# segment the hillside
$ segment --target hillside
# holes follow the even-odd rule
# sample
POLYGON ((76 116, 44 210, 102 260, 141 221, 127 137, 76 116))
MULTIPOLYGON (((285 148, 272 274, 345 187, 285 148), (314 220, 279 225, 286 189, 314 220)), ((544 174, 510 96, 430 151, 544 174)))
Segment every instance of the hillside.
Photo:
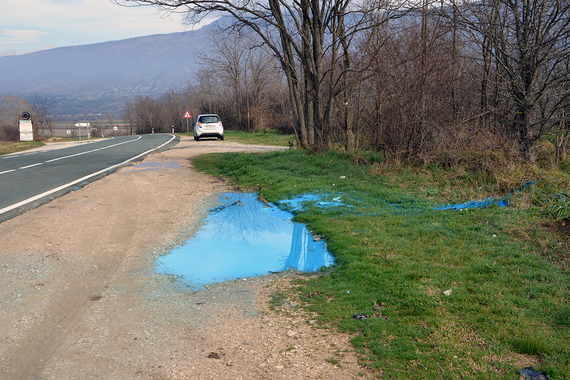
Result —
POLYGON ((197 70, 196 53, 207 45, 207 32, 215 27, 215 23, 195 31, 148 36, 94 44, 51 49, 23 55, 0 57, 0 96, 7 94, 14 94, 25 97, 34 94, 49 95, 58 100, 55 114, 100 113, 119 113, 125 99, 137 95, 158 95, 172 89, 179 89, 185 86, 197 70))

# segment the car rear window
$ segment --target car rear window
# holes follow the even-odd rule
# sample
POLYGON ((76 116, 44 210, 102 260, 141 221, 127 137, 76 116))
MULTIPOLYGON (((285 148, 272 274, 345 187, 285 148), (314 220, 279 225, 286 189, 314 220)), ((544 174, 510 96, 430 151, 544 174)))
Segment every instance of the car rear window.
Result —
POLYGON ((203 116, 200 118, 200 122, 203 123, 217 123, 219 120, 220 119, 216 116, 203 116))

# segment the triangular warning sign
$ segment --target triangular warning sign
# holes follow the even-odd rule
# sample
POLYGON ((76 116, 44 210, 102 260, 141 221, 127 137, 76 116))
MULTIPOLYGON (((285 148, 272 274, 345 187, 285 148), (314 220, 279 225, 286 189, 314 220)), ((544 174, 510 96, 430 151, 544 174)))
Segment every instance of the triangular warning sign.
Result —
POLYGON ((187 110, 185 114, 184 113, 184 118, 191 118, 191 116, 188 110, 187 110))

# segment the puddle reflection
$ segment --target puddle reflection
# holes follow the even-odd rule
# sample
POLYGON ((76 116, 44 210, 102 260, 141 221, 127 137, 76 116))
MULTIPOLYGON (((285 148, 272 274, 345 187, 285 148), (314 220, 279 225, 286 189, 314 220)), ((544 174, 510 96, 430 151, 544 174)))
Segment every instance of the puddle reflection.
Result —
POLYGON ((324 241, 315 241, 303 223, 291 222, 292 214, 276 207, 266 206, 257 199, 257 194, 245 193, 225 193, 220 198, 220 202, 228 207, 222 206, 208 216, 204 225, 195 236, 184 245, 175 249, 169 254, 160 258, 157 267, 158 272, 180 276, 192 286, 200 287, 206 284, 239 278, 253 277, 292 268, 302 271, 311 272, 334 264, 334 258, 326 248, 324 241))

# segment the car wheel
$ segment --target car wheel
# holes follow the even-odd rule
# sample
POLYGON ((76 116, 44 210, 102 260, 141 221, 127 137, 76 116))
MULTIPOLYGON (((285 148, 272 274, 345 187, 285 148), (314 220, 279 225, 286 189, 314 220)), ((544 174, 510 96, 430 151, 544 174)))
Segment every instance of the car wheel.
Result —
POLYGON ((195 135, 194 138, 195 141, 199 141, 199 137, 195 135))
POLYGON ((220 140, 224 140, 224 136, 222 136, 224 135, 220 136, 220 140))

